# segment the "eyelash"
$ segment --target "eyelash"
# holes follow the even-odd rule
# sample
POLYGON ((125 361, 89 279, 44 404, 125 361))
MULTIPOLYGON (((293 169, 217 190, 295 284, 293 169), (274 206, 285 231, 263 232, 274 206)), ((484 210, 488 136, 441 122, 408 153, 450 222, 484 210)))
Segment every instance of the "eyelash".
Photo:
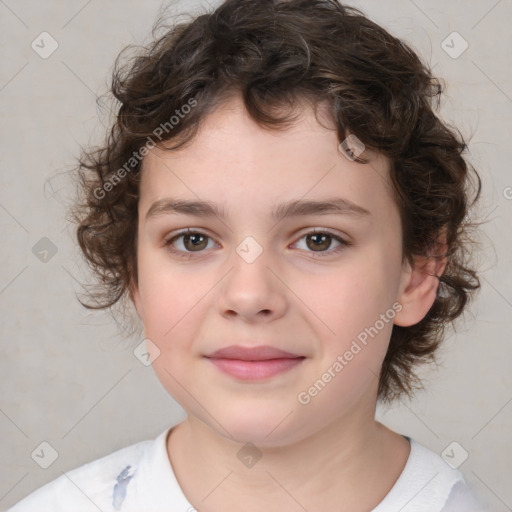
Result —
MULTIPOLYGON (((332 250, 321 251, 317 252, 313 251, 306 251, 308 252, 312 252, 314 258, 321 258, 336 254, 343 250, 345 248, 353 245, 354 244, 327 230, 316 229, 303 234, 299 239, 300 240, 308 235, 319 234, 327 235, 340 243, 338 247, 332 250)), ((207 234, 199 230, 193 230, 189 228, 177 233, 169 239, 165 240, 164 244, 172 254, 173 253, 179 257, 188 259, 192 258, 195 251, 185 251, 177 250, 172 247, 172 243, 176 240, 185 235, 202 235, 208 239, 213 240, 207 234)), ((198 254, 206 251, 197 251, 198 254)))

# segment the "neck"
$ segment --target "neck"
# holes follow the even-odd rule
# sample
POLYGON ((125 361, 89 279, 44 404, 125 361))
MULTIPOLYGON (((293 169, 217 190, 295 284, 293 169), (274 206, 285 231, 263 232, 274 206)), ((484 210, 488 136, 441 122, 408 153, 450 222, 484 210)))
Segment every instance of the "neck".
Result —
POLYGON ((191 416, 172 430, 167 443, 169 457, 179 484, 190 503, 200 512, 231 511, 243 509, 248 512, 264 510, 271 512, 275 510, 349 510, 353 512, 372 510, 384 498, 398 478, 408 458, 410 446, 407 440, 374 420, 375 406, 336 419, 320 431, 295 443, 276 447, 254 448, 255 452, 248 451, 249 456, 262 456, 254 465, 246 465, 236 456, 243 445, 221 435, 203 422, 191 416))

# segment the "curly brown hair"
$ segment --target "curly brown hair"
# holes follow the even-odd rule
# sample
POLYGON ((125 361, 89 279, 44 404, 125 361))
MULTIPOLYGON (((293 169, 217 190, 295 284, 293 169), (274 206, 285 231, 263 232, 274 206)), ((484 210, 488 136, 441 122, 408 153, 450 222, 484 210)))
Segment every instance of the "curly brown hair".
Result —
POLYGON ((434 354, 444 335, 444 328, 461 314, 481 282, 472 266, 470 229, 477 225, 469 221, 469 208, 480 196, 481 182, 477 172, 461 154, 468 148, 460 132, 444 123, 435 115, 444 87, 408 45, 390 34, 358 10, 330 0, 227 0, 213 11, 165 27, 164 35, 155 35, 161 24, 154 26, 152 41, 124 66, 119 65, 126 49, 116 58, 111 90, 118 103, 117 117, 102 147, 82 151, 79 161, 80 199, 74 208, 79 246, 97 278, 97 287, 88 294, 93 303, 81 303, 90 309, 108 308, 130 296, 130 283, 137 282, 136 239, 141 161, 150 144, 174 150, 193 139, 201 121, 222 102, 236 93, 241 95, 249 115, 263 127, 277 130, 294 122, 291 109, 275 108, 294 105, 304 98, 316 105, 327 102, 336 125, 339 142, 352 133, 368 147, 386 156, 390 162, 390 174, 402 223, 403 260, 413 264, 414 255, 448 259, 433 306, 419 323, 408 327, 394 325, 388 350, 380 374, 378 398, 387 403, 403 395, 411 396, 422 385, 414 370, 419 363, 435 361, 434 354), (471 170, 477 182, 475 197, 470 203, 471 170))

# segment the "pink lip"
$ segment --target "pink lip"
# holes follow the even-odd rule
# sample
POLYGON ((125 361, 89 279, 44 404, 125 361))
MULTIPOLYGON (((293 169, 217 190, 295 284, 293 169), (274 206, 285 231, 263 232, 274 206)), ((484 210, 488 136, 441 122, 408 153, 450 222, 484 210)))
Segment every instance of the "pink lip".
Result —
POLYGON ((236 346, 231 346, 226 348, 218 350, 207 357, 214 364, 223 372, 242 380, 259 380, 268 378, 291 369, 301 363, 306 357, 273 348, 269 346, 248 347, 236 346))

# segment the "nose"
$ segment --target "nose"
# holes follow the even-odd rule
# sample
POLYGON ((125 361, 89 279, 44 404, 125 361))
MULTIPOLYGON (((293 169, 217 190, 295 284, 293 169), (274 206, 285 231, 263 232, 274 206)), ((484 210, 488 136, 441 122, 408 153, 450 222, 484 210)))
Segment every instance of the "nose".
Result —
POLYGON ((251 262, 251 258, 246 258, 243 252, 239 253, 235 251, 230 261, 231 268, 219 288, 219 294, 217 304, 220 314, 228 318, 239 318, 249 323, 260 322, 271 322, 284 315, 287 308, 286 286, 279 277, 279 272, 275 260, 270 257, 269 251, 264 251, 251 262))

